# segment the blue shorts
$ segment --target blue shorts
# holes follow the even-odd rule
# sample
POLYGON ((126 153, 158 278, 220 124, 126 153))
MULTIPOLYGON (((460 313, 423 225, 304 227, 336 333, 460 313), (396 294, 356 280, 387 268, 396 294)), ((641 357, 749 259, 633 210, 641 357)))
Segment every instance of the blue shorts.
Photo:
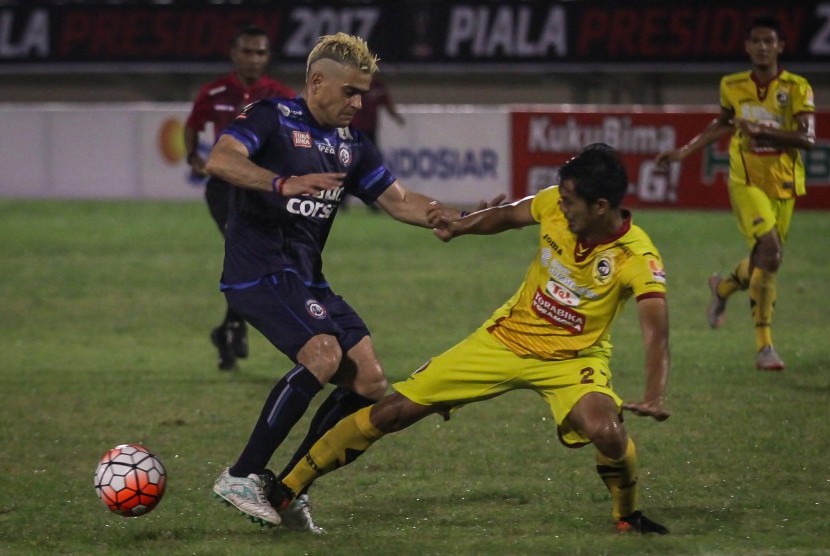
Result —
POLYGON ((229 288, 224 291, 229 306, 260 332, 278 349, 296 363, 297 353, 312 337, 323 334, 335 336, 344 354, 370 333, 366 325, 354 309, 341 297, 328 288, 308 287, 295 272, 287 271, 265 277, 256 283, 239 289, 229 288))

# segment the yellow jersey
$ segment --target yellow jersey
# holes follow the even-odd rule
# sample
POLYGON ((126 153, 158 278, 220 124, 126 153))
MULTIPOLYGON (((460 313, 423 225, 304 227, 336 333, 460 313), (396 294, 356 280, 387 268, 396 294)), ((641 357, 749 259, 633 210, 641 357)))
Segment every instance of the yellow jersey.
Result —
POLYGON ((487 324, 490 333, 515 353, 551 360, 572 358, 589 349, 610 350, 610 326, 627 299, 654 296, 664 297, 666 292, 666 276, 659 253, 645 232, 633 224, 631 215, 624 211, 625 223, 615 236, 603 244, 582 243, 568 227, 568 223, 559 206, 560 196, 558 186, 552 186, 538 193, 532 201, 531 210, 534 220, 540 223, 539 248, 518 291, 500 308, 494 312, 487 324))
MULTIPOLYGON (((783 70, 768 83, 759 83, 751 71, 740 72, 723 77, 720 84, 720 103, 723 108, 732 112, 738 117, 761 124, 784 130, 796 130, 798 126, 796 115, 815 111, 813 93, 807 79, 783 70)), ((744 184, 759 187, 771 198, 785 199, 805 194, 805 172, 800 150, 792 147, 781 148, 753 140, 737 130, 730 140, 730 181, 735 184, 744 184)))

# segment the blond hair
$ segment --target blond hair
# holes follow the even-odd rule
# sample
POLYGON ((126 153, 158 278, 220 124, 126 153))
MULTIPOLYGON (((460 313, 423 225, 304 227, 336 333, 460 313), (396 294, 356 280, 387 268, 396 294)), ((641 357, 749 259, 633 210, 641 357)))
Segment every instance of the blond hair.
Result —
POLYGON ((372 74, 378 71, 378 57, 370 51, 367 42, 358 36, 339 32, 332 35, 321 36, 307 58, 307 75, 312 64, 321 59, 330 59, 341 64, 357 68, 363 72, 372 74))

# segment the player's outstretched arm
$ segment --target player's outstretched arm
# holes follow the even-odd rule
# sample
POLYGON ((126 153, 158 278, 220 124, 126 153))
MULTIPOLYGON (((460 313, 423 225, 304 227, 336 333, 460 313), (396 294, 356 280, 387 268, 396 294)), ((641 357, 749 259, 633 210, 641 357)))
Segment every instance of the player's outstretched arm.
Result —
POLYGON ((339 187, 345 177, 345 173, 321 173, 298 176, 279 176, 267 169, 259 166, 250 160, 248 151, 244 144, 229 135, 222 135, 211 152, 205 167, 206 171, 210 174, 239 187, 272 192, 286 196, 306 194, 312 195, 322 191, 339 187))
POLYGON ((691 154, 716 141, 733 130, 733 126, 732 121, 734 114, 730 111, 722 107, 719 116, 714 119, 696 136, 679 148, 659 153, 655 159, 656 164, 660 167, 665 167, 672 162, 679 162, 691 154))
MULTIPOLYGON (((429 197, 408 189, 397 180, 377 199, 377 203, 384 211, 397 220, 405 223, 428 228, 434 227, 431 221, 436 213, 441 215, 448 219, 459 218, 463 212, 458 209, 446 206, 429 197)), ((505 195, 497 195, 491 202, 481 202, 480 208, 484 207, 495 206, 503 202, 505 195)))
POLYGON ((464 216, 448 217, 441 212, 438 206, 430 207, 429 217, 435 236, 446 242, 457 236, 466 234, 487 235, 499 233, 506 230, 519 228, 536 223, 531 212, 532 197, 528 197, 510 204, 489 207, 464 216))
POLYGON ((667 304, 665 298, 658 297, 639 300, 637 304, 645 351, 645 369, 646 377, 645 394, 642 401, 622 404, 624 409, 641 416, 648 416, 660 421, 666 420, 671 414, 663 408, 664 404, 670 361, 668 339, 669 333, 667 304))

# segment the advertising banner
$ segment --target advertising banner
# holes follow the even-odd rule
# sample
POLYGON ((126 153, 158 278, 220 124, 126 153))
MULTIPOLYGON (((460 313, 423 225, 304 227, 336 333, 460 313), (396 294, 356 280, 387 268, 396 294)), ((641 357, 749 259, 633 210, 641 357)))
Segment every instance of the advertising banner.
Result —
POLYGON ((722 0, 718 2, 630 0, 626 2, 472 1, 453 0, 406 2, 358 1, 318 1, 291 3, 234 2, 202 4, 171 0, 165 3, 129 2, 42 2, 34 1, 0 3, 0 71, 48 65, 54 71, 73 71, 78 67, 117 67, 119 71, 158 71, 160 67, 182 71, 198 71, 206 64, 225 63, 231 38, 245 25, 261 26, 271 37, 278 63, 300 67, 319 36, 340 31, 365 37, 384 63, 396 66, 400 71, 453 70, 463 67, 513 72, 601 65, 607 71, 641 68, 650 72, 685 72, 746 62, 743 40, 746 23, 756 14, 772 14, 780 19, 787 42, 785 61, 792 70, 800 64, 826 64, 830 59, 830 1, 805 0, 786 3, 779 0, 756 0, 750 7, 743 0, 722 0))
MULTIPOLYGON (((631 182, 626 203, 630 206, 645 206, 714 209, 729 209, 727 186, 729 163, 727 137, 665 170, 656 167, 654 160, 658 153, 683 145, 703 129, 719 112, 719 107, 684 109, 680 107, 652 107, 580 106, 563 106, 517 107, 512 114, 512 197, 520 198, 556 182, 559 167, 585 145, 603 141, 618 150, 624 162, 631 182)), ((807 195, 798 200, 799 208, 830 209, 830 140, 820 140, 812 150, 804 153, 807 178, 807 195)), ((830 112, 816 114, 817 130, 830 129, 830 112)))
POLYGON ((405 125, 397 126, 385 112, 381 112, 378 144, 390 169, 406 187, 448 203, 467 205, 490 199, 501 193, 508 193, 510 188, 509 113, 507 107, 412 105, 400 105, 398 110, 406 119, 405 125))
MULTIPOLYGON (((137 199, 199 199, 203 193, 203 179, 191 177, 189 168, 184 162, 183 125, 190 108, 190 104, 98 104, 38 104, 0 105, 0 119, 15 132, 0 134, 0 197, 40 198, 137 199)), ((210 148, 209 144, 199 146, 203 151, 210 148)))

